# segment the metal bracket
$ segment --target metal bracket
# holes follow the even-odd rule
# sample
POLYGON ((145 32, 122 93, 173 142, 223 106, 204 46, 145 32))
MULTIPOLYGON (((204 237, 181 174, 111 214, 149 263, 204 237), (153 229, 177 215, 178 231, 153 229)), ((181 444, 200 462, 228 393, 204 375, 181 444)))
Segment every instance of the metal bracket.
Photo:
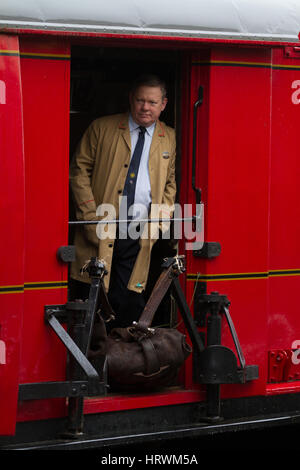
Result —
POLYGON ((45 313, 45 318, 46 320, 69 351, 80 366, 86 375, 91 386, 90 388, 96 392, 92 394, 97 394, 100 392, 100 388, 98 387, 99 381, 99 376, 97 372, 87 358, 62 326, 55 316, 55 311, 48 308, 45 313))
POLYGON ((19 401, 31 400, 68 397, 82 397, 87 396, 102 395, 106 393, 106 387, 104 383, 99 382, 96 388, 92 385, 90 381, 80 381, 48 382, 19 384, 19 401))
POLYGON ((242 384, 253 380, 258 379, 258 366, 254 365, 245 365, 241 369, 238 365, 235 355, 232 350, 222 345, 212 345, 206 347, 203 353, 197 357, 197 365, 194 370, 194 379, 196 383, 209 384, 233 384, 238 383, 242 384))
POLYGON ((69 302, 64 305, 57 305, 45 306, 45 320, 51 327, 73 357, 79 365, 86 376, 86 380, 79 380, 61 381, 19 384, 19 401, 51 398, 68 397, 77 397, 106 395, 107 384, 101 380, 97 372, 89 361, 61 324, 67 322, 68 314, 72 311, 85 311, 89 306, 83 302, 69 302))
POLYGON ((198 296, 198 304, 197 319, 203 327, 205 319, 207 324, 206 339, 206 347, 200 355, 197 350, 193 357, 193 378, 196 383, 206 384, 207 390, 207 414, 206 419, 211 422, 220 420, 221 404, 220 385, 228 383, 243 383, 254 380, 258 378, 258 366, 254 365, 246 366, 243 354, 235 328, 228 309, 230 303, 225 295, 220 295, 217 291, 210 294, 203 294, 198 296), (238 368, 237 359, 233 351, 221 344, 222 317, 223 313, 225 315, 235 346, 240 364, 238 368))
POLYGON ((219 242, 205 242, 200 250, 193 250, 193 254, 195 257, 202 258, 210 259, 219 256, 221 252, 221 246, 219 242))
POLYGON ((70 361, 72 364, 71 370, 69 365, 69 369, 71 380, 62 382, 48 382, 21 384, 19 387, 19 399, 24 400, 39 399, 59 397, 69 397, 69 404, 80 399, 82 404, 84 396, 93 396, 105 394, 107 389, 106 374, 107 363, 103 358, 103 374, 101 378, 87 357, 91 338, 98 298, 100 284, 105 273, 106 273, 104 265, 97 258, 93 258, 85 267, 91 278, 91 285, 89 299, 87 302, 78 301, 72 302, 68 302, 63 305, 47 305, 44 309, 44 315, 45 321, 52 329, 65 346, 67 350, 75 361, 70 361), (61 323, 67 323, 76 333, 73 339, 62 325, 61 323))
POLYGON ((202 354, 194 357, 194 378, 197 383, 215 384, 230 383, 243 383, 249 380, 253 380, 258 378, 258 366, 255 365, 247 366, 245 360, 235 327, 229 312, 229 308, 230 303, 227 297, 216 292, 211 292, 211 294, 204 293, 198 297, 198 302, 197 321, 201 321, 201 325, 204 326, 204 320, 206 317, 208 322, 207 335, 207 346, 202 354), (221 345, 221 315, 224 314, 230 330, 235 346, 240 365, 239 367, 234 352, 230 349, 221 345))
POLYGON ((57 256, 60 261, 67 263, 75 261, 75 257, 76 255, 75 250, 75 246, 73 245, 70 245, 66 246, 61 246, 57 251, 57 256))

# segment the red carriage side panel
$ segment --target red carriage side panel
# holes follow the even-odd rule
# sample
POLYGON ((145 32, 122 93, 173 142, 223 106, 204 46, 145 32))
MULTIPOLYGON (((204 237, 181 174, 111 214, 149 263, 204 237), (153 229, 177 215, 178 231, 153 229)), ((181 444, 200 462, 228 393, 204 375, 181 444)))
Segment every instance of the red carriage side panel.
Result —
MULTIPOLYGON (((207 283, 207 292, 217 291, 227 296, 231 303, 230 311, 247 363, 259 365, 259 379, 244 385, 227 385, 222 387, 223 396, 258 395, 264 393, 267 373, 265 356, 268 306, 268 230, 269 194, 270 129, 271 57, 270 50, 245 48, 235 49, 216 48, 211 50, 210 55, 196 54, 191 58, 191 97, 190 110, 197 97, 199 84, 204 86, 203 106, 198 110, 198 139, 196 185, 202 188, 202 194, 205 207, 205 242, 219 242, 221 246, 221 256, 207 260, 194 257, 191 251, 187 252, 188 294, 192 295, 197 277, 207 283)), ((234 345, 224 319, 223 344, 234 350, 234 345)), ((191 172, 187 181, 189 188, 189 201, 193 201, 195 197, 191 189, 191 172)), ((186 159, 192 154, 189 149, 186 159)))
MULTIPOLYGON (((58 247, 68 245, 68 173, 69 151, 69 49, 63 42, 56 39, 34 41, 27 38, 21 38, 21 63, 24 121, 25 181, 25 279, 24 318, 22 334, 22 355, 20 375, 20 383, 31 383, 45 381, 65 380, 66 367, 66 353, 62 344, 44 320, 44 305, 63 304, 67 299, 67 265, 59 261, 57 254, 58 247)), ((42 402, 20 402, 19 419, 37 418, 36 409, 42 416, 45 411, 48 416, 59 415, 64 412, 65 400, 55 399, 42 402)))
MULTIPOLYGON (((300 83, 300 55, 299 48, 288 47, 273 50, 272 63, 272 150, 270 196, 271 200, 270 209, 270 312, 268 326, 268 350, 271 362, 271 353, 276 349, 277 364, 281 371, 281 375, 275 374, 270 370, 268 382, 286 382, 300 379, 300 366, 294 368, 290 355, 280 354, 300 347, 300 331, 299 310, 297 296, 300 286, 300 255, 299 246, 300 224, 299 191, 300 170, 299 165, 300 83)), ((298 381, 298 391, 300 386, 298 381)))
POLYGON ((22 324, 24 293, 24 185, 23 140, 22 107, 20 71, 19 43, 17 37, 0 35, 0 172, 0 200, 2 224, 1 235, 0 306, 0 434, 9 435, 15 432, 18 393, 20 358, 20 340, 22 324))

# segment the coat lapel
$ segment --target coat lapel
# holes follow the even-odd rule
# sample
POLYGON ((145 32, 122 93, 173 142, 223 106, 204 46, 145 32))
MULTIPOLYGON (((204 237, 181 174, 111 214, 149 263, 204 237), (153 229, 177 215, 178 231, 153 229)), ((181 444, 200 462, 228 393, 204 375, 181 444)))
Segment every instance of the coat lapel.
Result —
POLYGON ((155 156, 157 152, 156 153, 157 148, 161 142, 162 138, 165 137, 165 133, 164 131, 163 124, 159 121, 157 121, 154 132, 151 145, 149 157, 149 160, 155 156))
POLYGON ((125 113, 124 118, 121 119, 118 126, 121 131, 122 138, 123 138, 129 150, 131 149, 131 141, 129 127, 129 120, 128 122, 129 115, 125 113))

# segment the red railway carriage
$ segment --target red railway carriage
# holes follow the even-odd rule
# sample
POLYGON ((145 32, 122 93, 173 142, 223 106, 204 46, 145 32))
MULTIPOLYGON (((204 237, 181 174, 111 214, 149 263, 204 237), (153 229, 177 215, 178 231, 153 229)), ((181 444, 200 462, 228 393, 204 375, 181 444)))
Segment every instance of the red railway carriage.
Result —
MULTIPOLYGON (((300 8, 292 2, 286 1, 271 7, 268 2, 166 2, 158 8, 115 0, 104 6, 92 1, 76 7, 69 0, 60 5, 41 0, 20 5, 11 0, 0 5, 0 180, 2 229, 1 233, 0 330, 0 448, 83 448, 181 436, 199 436, 209 433, 282 423, 299 422, 300 378, 299 352, 300 326, 297 293, 300 286, 300 256, 298 248, 300 229, 298 184, 299 180, 300 56, 300 8), (201 249, 188 249, 184 236, 178 241, 178 254, 185 255, 186 267, 174 295, 167 302, 161 318, 174 325, 175 315, 194 351, 184 363, 177 385, 146 393, 111 393, 103 380, 97 392, 92 394, 88 375, 75 382, 67 374, 68 357, 79 344, 66 333, 64 315, 70 296, 68 285, 68 266, 72 255, 73 208, 68 186, 69 158, 87 126, 94 118, 126 109, 128 84, 141 70, 159 73, 168 84, 169 102, 163 120, 176 129, 178 149, 177 168, 178 200, 182 206, 201 202, 204 208, 204 243, 201 249), (84 428, 70 435, 70 419, 83 421, 84 428), (211 312, 216 304, 219 309, 216 316, 211 312), (200 340, 205 347, 201 352, 197 345, 200 340), (81 410, 74 419, 74 406, 81 410)), ((157 278, 165 247, 161 241, 154 252, 150 276, 152 283, 157 278)))

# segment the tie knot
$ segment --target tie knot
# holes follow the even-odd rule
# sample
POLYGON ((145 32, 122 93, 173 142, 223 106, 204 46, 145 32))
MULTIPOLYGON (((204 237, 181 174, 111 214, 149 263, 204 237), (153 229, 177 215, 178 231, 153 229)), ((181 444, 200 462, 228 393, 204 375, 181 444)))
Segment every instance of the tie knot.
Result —
POLYGON ((139 126, 140 133, 143 134, 145 133, 146 129, 145 127, 139 126))

